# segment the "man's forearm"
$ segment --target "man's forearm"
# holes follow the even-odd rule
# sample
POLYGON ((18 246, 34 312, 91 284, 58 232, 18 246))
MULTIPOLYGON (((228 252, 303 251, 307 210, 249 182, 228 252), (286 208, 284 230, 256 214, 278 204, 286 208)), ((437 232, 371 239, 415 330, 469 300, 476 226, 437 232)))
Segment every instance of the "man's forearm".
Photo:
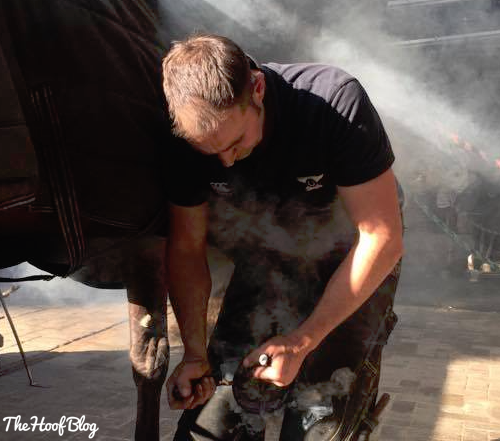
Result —
POLYGON ((382 242, 376 239, 368 237, 361 237, 352 248, 342 263, 331 277, 327 285, 324 293, 313 312, 300 327, 291 333, 291 337, 296 339, 298 347, 310 352, 334 329, 338 326, 360 307, 374 292, 400 259, 402 254, 402 244, 399 238, 389 238, 382 242))
POLYGON ((170 301, 176 316, 185 350, 185 358, 198 358, 206 356, 206 327, 207 307, 211 289, 211 280, 208 265, 205 257, 191 255, 183 250, 175 247, 169 247, 168 251, 169 271, 169 289, 170 301))

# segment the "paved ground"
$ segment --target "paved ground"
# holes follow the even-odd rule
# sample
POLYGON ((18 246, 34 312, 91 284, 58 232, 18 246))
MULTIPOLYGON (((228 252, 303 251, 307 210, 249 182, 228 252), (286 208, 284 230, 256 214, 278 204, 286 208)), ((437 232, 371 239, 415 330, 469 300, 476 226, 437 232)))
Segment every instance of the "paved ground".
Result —
MULTIPOLYGON (((129 339, 125 299, 120 291, 98 304, 76 305, 46 305, 35 307, 12 305, 10 310, 28 356, 35 380, 43 387, 30 387, 6 318, 0 319, 0 332, 4 337, 4 347, 0 349, 0 428, 0 440, 88 440, 94 423, 99 429, 93 439, 105 441, 130 440, 133 429, 135 396, 127 353, 129 339), (86 431, 65 433, 60 437, 54 432, 14 432, 11 426, 8 432, 6 417, 21 416, 21 423, 30 422, 31 417, 45 418, 46 423, 59 422, 62 416, 85 417, 86 431)), ((500 321, 497 313, 480 312, 399 305, 396 309, 400 319, 385 353, 382 390, 391 393, 392 399, 374 439, 382 441, 446 441, 500 441, 500 321)), ((162 409, 162 441, 170 441, 179 413, 169 410, 165 404, 162 409)), ((172 365, 180 358, 182 347, 172 347, 172 365)))

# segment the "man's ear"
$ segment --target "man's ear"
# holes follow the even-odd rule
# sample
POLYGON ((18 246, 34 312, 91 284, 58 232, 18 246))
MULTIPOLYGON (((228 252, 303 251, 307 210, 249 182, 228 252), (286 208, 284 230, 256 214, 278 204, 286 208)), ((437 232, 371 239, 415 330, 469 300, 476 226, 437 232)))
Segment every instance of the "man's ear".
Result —
POLYGON ((265 76, 263 72, 259 70, 260 71, 252 71, 252 74, 254 82, 253 92, 252 96, 255 103, 260 106, 263 102, 266 87, 265 76))

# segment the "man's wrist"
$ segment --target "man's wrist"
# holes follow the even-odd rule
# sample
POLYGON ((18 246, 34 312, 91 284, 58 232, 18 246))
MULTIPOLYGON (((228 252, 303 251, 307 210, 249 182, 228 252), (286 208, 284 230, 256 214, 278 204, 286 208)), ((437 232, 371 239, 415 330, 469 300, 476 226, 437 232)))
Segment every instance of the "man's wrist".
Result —
POLYGON ((185 347, 184 353, 183 360, 189 362, 206 361, 208 358, 208 354, 206 348, 206 347, 201 348, 185 347))
POLYGON ((311 335, 304 330, 299 328, 290 333, 288 336, 292 350, 297 355, 301 353, 305 356, 315 349, 317 345, 311 335))

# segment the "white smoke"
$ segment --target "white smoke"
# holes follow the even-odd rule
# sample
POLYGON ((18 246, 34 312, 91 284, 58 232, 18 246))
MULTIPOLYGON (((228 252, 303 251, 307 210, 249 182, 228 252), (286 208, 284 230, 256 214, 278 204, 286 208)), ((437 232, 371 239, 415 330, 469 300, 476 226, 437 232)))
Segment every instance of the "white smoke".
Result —
POLYGON ((331 376, 330 381, 320 383, 310 386, 299 387, 294 393, 295 402, 294 405, 301 410, 307 410, 315 406, 320 406, 331 407, 331 403, 332 397, 342 397, 348 394, 351 390, 354 382, 356 378, 356 374, 346 367, 335 370, 331 376))

